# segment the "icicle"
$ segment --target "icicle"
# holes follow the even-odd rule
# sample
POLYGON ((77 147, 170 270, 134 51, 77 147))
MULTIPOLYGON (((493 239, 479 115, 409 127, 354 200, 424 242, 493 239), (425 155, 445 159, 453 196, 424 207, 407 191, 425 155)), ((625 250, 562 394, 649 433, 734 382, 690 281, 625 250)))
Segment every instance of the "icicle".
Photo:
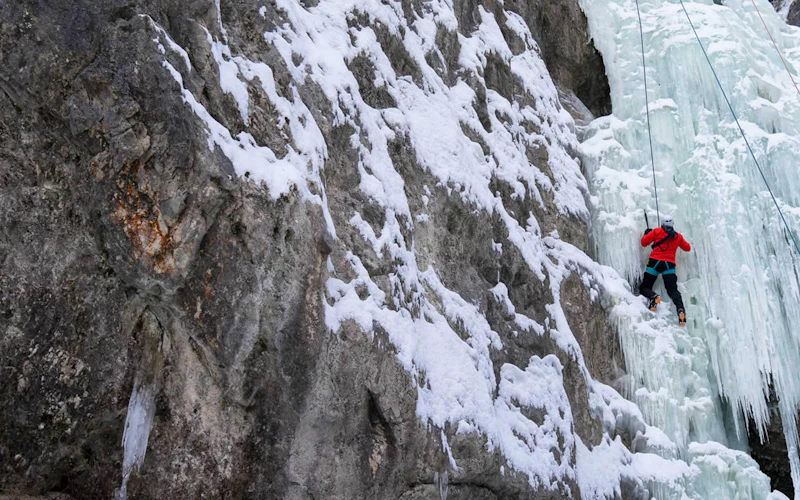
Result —
POLYGON ((163 376, 164 356, 169 344, 165 347, 163 330, 157 318, 147 308, 142 314, 136 326, 136 336, 141 342, 141 358, 129 402, 122 442, 123 449, 122 484, 115 492, 115 500, 126 500, 128 482, 132 473, 139 472, 143 464, 156 408, 155 399, 163 376))
POLYGON ((448 488, 448 472, 445 470, 440 474, 437 472, 434 473, 434 484, 438 490, 440 500, 447 500, 448 488))
POLYGON ((124 451, 123 458, 122 485, 115 493, 115 500, 127 500, 127 483, 132 472, 139 472, 144 460, 155 409, 155 402, 156 388, 155 384, 144 384, 137 377, 129 403, 122 443, 124 451))

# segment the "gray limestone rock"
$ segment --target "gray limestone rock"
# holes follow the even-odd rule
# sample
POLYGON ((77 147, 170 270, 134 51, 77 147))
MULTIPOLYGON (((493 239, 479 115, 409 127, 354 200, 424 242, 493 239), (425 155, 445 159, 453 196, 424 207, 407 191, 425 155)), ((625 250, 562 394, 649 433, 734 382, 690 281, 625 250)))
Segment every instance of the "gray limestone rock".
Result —
POLYGON ((793 495, 794 489, 787 445, 778 402, 774 389, 770 386, 769 413, 769 422, 762 433, 755 422, 750 418, 748 424, 748 438, 751 456, 757 461, 762 471, 770 477, 773 490, 777 490, 789 497, 793 495))

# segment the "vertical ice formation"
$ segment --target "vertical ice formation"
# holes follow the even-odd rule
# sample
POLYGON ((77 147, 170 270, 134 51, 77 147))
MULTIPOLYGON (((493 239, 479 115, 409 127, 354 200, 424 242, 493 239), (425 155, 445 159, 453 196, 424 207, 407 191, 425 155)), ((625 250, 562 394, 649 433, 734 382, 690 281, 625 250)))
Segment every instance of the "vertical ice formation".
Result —
POLYGON ((440 500, 447 500, 448 486, 448 473, 446 470, 441 473, 437 472, 434 473, 434 485, 438 490, 440 500))
POLYGON ((156 385, 143 382, 141 377, 137 377, 134 386, 129 403, 125 424, 122 443, 124 452, 123 453, 122 484, 115 494, 116 500, 127 500, 127 483, 132 472, 138 472, 144 461, 147 445, 155 411, 156 385))
POLYGON ((149 309, 145 309, 136 326, 136 334, 141 352, 130 398, 124 427, 122 443, 123 449, 122 478, 121 486, 115 492, 115 500, 126 500, 128 482, 132 473, 138 473, 143 465, 156 409, 155 401, 162 379, 164 360, 163 330, 157 318, 149 309))
MULTIPOLYGON (((800 397, 800 336, 800 287, 798 283, 798 259, 687 21, 678 1, 642 0, 641 5, 660 209, 675 216, 677 227, 694 246, 693 253, 679 257, 679 277, 690 320, 685 331, 676 327, 671 312, 658 315, 649 321, 623 325, 622 338, 634 384, 632 394, 650 422, 662 428, 679 445, 682 456, 692 456, 700 441, 714 440, 734 446, 745 436, 744 420, 750 416, 761 433, 768 418, 767 400, 771 383, 779 397, 795 482, 798 486, 797 435, 794 423, 800 397), (716 401, 720 395, 729 403, 728 417, 716 401), (724 428, 723 423, 729 416, 734 425, 724 428)), ((613 115, 595 120, 589 127, 582 148, 593 195, 594 228, 600 260, 635 280, 644 261, 637 242, 643 227, 642 208, 649 207, 654 218, 638 23, 634 0, 580 0, 589 21, 591 36, 604 58, 612 95, 613 115)), ((791 227, 800 229, 800 185, 797 168, 800 151, 800 100, 750 0, 727 0, 722 6, 709 1, 688 0, 687 9, 791 227)), ((755 1, 793 70, 800 61, 800 30, 786 25, 765 0, 755 1)))

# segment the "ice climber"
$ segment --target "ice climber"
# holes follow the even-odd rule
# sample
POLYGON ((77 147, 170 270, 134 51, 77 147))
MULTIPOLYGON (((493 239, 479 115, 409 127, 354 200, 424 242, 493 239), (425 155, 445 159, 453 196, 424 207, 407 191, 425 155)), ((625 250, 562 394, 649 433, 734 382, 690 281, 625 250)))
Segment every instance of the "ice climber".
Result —
POLYGON ((676 306, 680 326, 685 326, 686 316, 683 301, 677 286, 676 265, 675 261, 678 248, 686 252, 691 251, 691 246, 682 235, 674 230, 674 221, 670 216, 664 216, 661 221, 661 228, 646 229, 640 243, 643 247, 652 244, 652 250, 650 256, 640 288, 640 293, 649 299, 648 308, 653 312, 662 299, 652 289, 659 274, 663 276, 664 284, 668 294, 676 306))

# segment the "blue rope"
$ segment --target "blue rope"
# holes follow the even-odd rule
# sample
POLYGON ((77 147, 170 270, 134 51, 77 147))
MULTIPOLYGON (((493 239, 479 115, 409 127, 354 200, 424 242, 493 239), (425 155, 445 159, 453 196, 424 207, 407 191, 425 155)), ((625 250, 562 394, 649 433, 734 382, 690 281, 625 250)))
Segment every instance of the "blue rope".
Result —
POLYGON ((683 10, 710 68, 715 79, 721 91, 727 105, 734 119, 752 158, 768 190, 783 223, 794 244, 795 248, 800 256, 800 246, 789 226, 760 165, 749 143, 737 117, 716 73, 708 55, 702 43, 686 8, 682 0, 679 0, 683 10))
POLYGON ((658 222, 660 227, 660 213, 659 209, 654 158, 651 129, 649 114, 649 105, 646 70, 642 23, 639 8, 639 2, 636 0, 636 6, 639 23, 643 71, 647 122, 651 161, 652 168, 655 199, 658 222))

